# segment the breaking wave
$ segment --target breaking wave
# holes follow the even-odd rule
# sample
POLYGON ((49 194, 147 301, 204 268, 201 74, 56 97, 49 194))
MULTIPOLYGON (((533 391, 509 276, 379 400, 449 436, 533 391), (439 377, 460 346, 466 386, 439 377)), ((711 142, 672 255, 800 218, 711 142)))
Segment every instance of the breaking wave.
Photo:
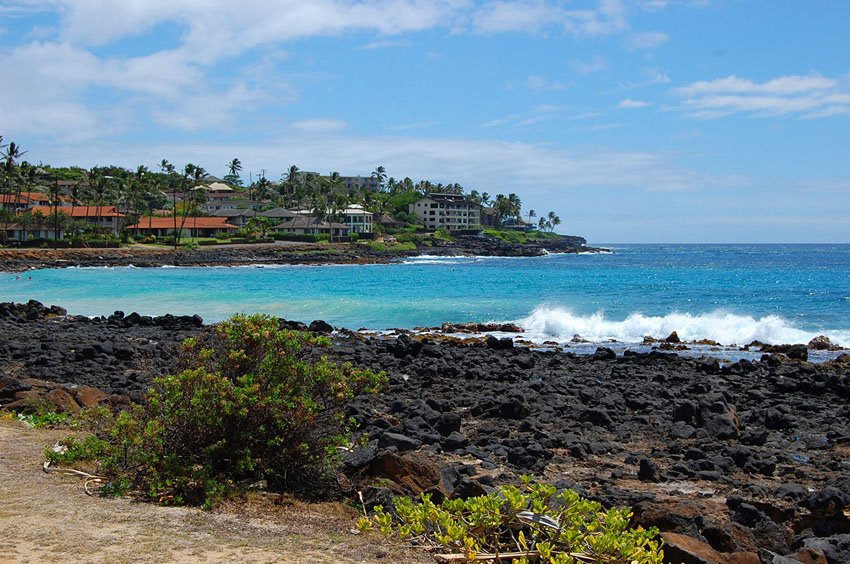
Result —
POLYGON ((724 345, 743 345, 756 341, 772 344, 807 343, 817 335, 826 335, 831 341, 844 347, 850 346, 850 331, 839 330, 835 331, 826 330, 813 332, 800 329, 781 317, 773 315, 757 318, 719 311, 703 314, 673 313, 663 316, 651 316, 635 313, 620 321, 607 319, 602 311, 588 316, 577 315, 563 308, 537 307, 528 317, 515 321, 526 329, 526 336, 532 340, 545 339, 567 342, 576 334, 587 340, 597 342, 612 340, 629 343, 641 342, 646 335, 662 340, 675 330, 681 340, 692 341, 708 339, 724 345))

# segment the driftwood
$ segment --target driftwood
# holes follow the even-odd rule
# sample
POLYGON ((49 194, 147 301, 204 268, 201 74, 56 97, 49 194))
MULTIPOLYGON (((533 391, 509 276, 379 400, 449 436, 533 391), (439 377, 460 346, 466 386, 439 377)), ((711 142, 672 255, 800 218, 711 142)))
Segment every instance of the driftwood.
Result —
POLYGON ((84 486, 85 493, 93 496, 93 491, 89 488, 90 484, 95 483, 100 484, 107 480, 105 477, 98 476, 74 469, 64 468, 59 468, 51 467, 49 461, 45 461, 43 464, 43 471, 46 473, 55 473, 78 476, 86 479, 84 486))

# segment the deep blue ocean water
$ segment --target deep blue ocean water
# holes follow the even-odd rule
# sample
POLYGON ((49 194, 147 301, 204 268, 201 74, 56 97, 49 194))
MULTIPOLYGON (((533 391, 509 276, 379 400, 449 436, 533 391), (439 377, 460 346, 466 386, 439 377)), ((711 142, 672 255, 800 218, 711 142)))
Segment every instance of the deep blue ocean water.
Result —
POLYGON ((421 257, 387 265, 224 267, 200 268, 78 268, 31 271, 23 275, 0 273, 0 301, 36 301, 59 305, 78 315, 107 315, 116 310, 146 314, 199 314, 207 321, 218 321, 238 312, 263 312, 295 320, 323 319, 338 327, 377 329, 434 326, 446 321, 514 321, 524 326, 532 340, 568 341, 576 334, 595 342, 613 339, 623 342, 640 342, 645 335, 664 338, 674 329, 682 339, 711 339, 726 344, 745 344, 755 340, 774 343, 803 342, 823 333, 844 346, 850 346, 850 245, 612 245, 613 254, 552 255, 533 258, 451 258, 421 257))

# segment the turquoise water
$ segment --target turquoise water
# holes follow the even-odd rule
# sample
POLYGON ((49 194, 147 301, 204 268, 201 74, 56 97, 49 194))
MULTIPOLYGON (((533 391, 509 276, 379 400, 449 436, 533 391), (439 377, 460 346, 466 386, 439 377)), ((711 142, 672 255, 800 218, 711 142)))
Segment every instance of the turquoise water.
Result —
POLYGON ((567 341, 576 334, 593 341, 639 342, 645 334, 663 338, 675 329, 683 339, 712 339, 725 344, 744 344, 756 339, 768 342, 806 342, 819 333, 850 347, 850 245, 613 245, 613 254, 554 255, 532 258, 448 258, 422 257, 388 265, 224 267, 208 268, 79 268, 32 271, 22 275, 0 273, 0 301, 24 301, 32 299, 65 307, 72 314, 107 315, 118 309, 146 314, 200 314, 207 321, 221 320, 237 312, 264 312, 295 320, 323 319, 338 327, 379 329, 438 325, 445 321, 518 321, 533 339, 567 341))

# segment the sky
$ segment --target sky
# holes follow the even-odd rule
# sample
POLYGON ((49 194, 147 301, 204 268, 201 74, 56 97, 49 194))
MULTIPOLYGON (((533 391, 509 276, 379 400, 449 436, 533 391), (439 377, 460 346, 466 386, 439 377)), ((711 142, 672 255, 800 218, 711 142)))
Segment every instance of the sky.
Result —
POLYGON ((233 157, 242 160, 246 180, 261 174, 276 180, 291 165, 314 172, 368 175, 380 164, 394 178, 454 183, 492 195, 517 192, 525 210, 559 213, 562 232, 583 235, 591 242, 850 242, 850 14, 847 0, 311 0, 0 0, 0 134, 27 149, 26 160, 54 165, 145 165, 153 169, 164 158, 179 166, 192 161, 220 177, 233 157))

